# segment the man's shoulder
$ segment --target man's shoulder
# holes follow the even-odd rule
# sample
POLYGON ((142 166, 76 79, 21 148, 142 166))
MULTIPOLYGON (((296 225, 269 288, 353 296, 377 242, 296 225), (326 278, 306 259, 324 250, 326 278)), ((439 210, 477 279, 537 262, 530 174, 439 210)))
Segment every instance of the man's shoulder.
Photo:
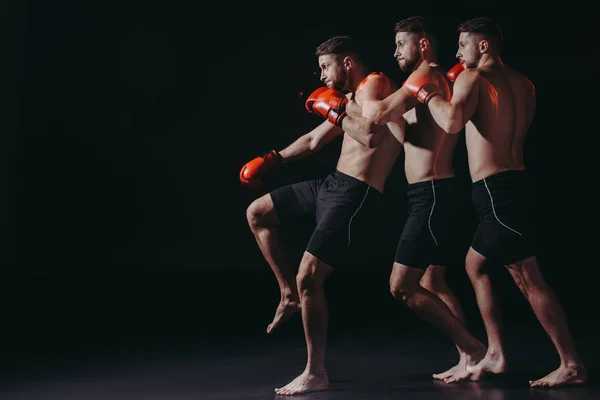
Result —
POLYGON ((371 72, 362 80, 356 89, 356 92, 368 85, 369 86, 378 88, 378 91, 387 91, 391 89, 393 91, 397 86, 395 82, 389 77, 385 74, 381 72, 371 72))
POLYGON ((472 85, 476 83, 485 78, 485 72, 477 68, 467 68, 461 72, 457 77, 454 83, 454 86, 467 85, 472 85))

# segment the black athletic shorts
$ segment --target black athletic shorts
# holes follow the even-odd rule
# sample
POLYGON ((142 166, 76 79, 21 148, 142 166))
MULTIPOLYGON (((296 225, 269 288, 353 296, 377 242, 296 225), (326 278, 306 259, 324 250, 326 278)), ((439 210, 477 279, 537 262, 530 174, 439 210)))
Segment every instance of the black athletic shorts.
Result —
POLYGON ((511 170, 495 174, 473 183, 472 198, 478 217, 479 223, 471 245, 473 249, 486 257, 505 265, 526 259, 535 255, 535 245, 530 222, 530 203, 531 195, 529 182, 525 171, 511 170))
POLYGON ((395 262, 413 268, 425 269, 430 265, 439 265, 446 266, 453 263, 465 261, 466 249, 462 237, 464 233, 462 227, 465 223, 468 207, 468 192, 462 189, 455 177, 442 179, 430 180, 408 185, 408 216, 396 250, 395 262))
POLYGON ((279 219, 282 224, 301 218, 309 217, 315 218, 316 226, 307 244, 306 251, 330 266, 334 266, 347 261, 353 240, 362 229, 377 229, 377 217, 380 213, 383 203, 382 193, 364 182, 336 170, 323 179, 318 179, 296 183, 279 188, 270 193, 279 219))

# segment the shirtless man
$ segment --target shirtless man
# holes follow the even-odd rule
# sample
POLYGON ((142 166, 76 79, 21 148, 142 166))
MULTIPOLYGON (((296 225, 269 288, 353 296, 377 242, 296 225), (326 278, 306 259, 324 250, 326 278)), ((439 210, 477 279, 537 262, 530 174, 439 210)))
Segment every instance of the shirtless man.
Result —
MULTIPOLYGON (((484 359, 476 365, 468 367, 470 376, 462 379, 480 380, 485 373, 501 373, 505 371, 505 357, 500 329, 500 316, 489 275, 491 263, 503 264, 529 302, 537 318, 556 347, 561 361, 559 368, 538 380, 530 381, 531 387, 551 387, 586 383, 587 372, 577 353, 563 310, 555 294, 544 280, 537 261, 534 240, 528 215, 528 178, 523 159, 524 142, 535 113, 536 102, 534 85, 525 76, 504 64, 500 56, 502 34, 499 25, 487 18, 476 18, 460 24, 457 57, 461 62, 451 70, 451 77, 455 80, 451 100, 436 94, 437 81, 421 79, 415 89, 428 99, 428 106, 437 123, 450 135, 465 129, 470 174, 473 182, 472 199, 479 218, 479 223, 466 258, 466 269, 474 289, 488 338, 488 349, 484 359)), ((461 380, 454 377, 446 381, 461 380)))
POLYGON ((386 180, 403 147, 396 138, 404 134, 404 121, 393 121, 385 127, 385 134, 371 132, 371 124, 363 118, 346 114, 344 107, 350 97, 360 105, 363 101, 386 98, 395 88, 393 82, 383 75, 370 72, 361 60, 350 37, 336 36, 319 45, 316 50, 321 73, 320 79, 326 86, 315 90, 306 101, 306 110, 327 119, 318 126, 279 152, 274 150, 265 156, 256 158, 245 165, 240 172, 241 183, 252 185, 260 180, 260 176, 283 162, 287 162, 312 154, 337 137, 343 135, 341 151, 336 169, 325 178, 292 184, 275 190, 253 201, 246 211, 249 225, 266 260, 272 268, 280 287, 281 299, 272 323, 266 328, 269 333, 296 312, 301 310, 308 355, 305 371, 285 386, 274 390, 280 395, 290 395, 328 389, 329 382, 325 364, 326 340, 328 313, 323 285, 333 266, 341 265, 351 248, 353 236, 360 229, 366 229, 368 220, 370 229, 377 229, 377 221, 371 215, 383 206, 382 197, 386 180), (304 252, 297 275, 294 274, 280 246, 278 231, 279 224, 289 224, 302 217, 316 218, 316 226, 304 252), (345 96, 343 90, 349 90, 345 96))
MULTIPOLYGON (((427 107, 411 90, 412 81, 407 81, 402 88, 381 101, 366 101, 362 108, 362 116, 378 124, 405 118, 407 127, 405 137, 401 138, 405 152, 405 171, 408 184, 409 213, 398 245, 390 279, 391 294, 397 299, 402 301, 420 317, 442 330, 454 341, 459 353, 459 363, 446 372, 432 375, 437 379, 447 379, 454 376, 461 377, 468 375, 467 366, 477 364, 486 354, 485 346, 467 331, 464 314, 457 298, 446 284, 445 271, 447 265, 461 261, 465 257, 459 238, 460 225, 464 223, 466 204, 453 169, 453 153, 458 140, 458 135, 447 135, 434 121, 427 107)), ((436 41, 431 28, 423 17, 416 16, 402 20, 395 25, 396 58, 402 71, 410 73, 417 70, 424 78, 436 80, 442 98, 450 99, 450 89, 445 70, 437 63, 436 41)), ((351 102, 347 108, 349 112, 355 105, 351 102)))

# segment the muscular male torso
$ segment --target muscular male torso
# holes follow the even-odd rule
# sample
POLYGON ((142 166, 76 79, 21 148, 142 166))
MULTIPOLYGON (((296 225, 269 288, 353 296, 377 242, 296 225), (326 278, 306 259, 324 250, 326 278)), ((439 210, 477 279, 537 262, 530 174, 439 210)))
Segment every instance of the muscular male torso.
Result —
POLYGON ((517 71, 497 63, 492 65, 480 67, 478 71, 479 75, 476 91, 478 98, 478 105, 472 118, 466 125, 465 130, 470 172, 473 181, 477 181, 493 174, 508 170, 524 170, 523 153, 524 142, 535 113, 535 89, 531 81, 517 71))
MULTIPOLYGON (((410 184, 428 180, 448 178, 454 176, 453 163, 453 155, 458 139, 457 135, 447 135, 434 120, 427 106, 412 97, 409 101, 414 104, 408 104, 410 110, 403 115, 406 122, 406 131, 404 140, 405 162, 405 170, 407 181, 410 184)), ((438 71, 438 83, 443 92, 443 97, 449 100, 451 95, 449 85, 445 77, 445 73, 437 64, 431 63, 430 67, 438 71)))
MULTIPOLYGON (((394 133, 388 132, 381 143, 376 147, 370 148, 359 142, 346 133, 344 133, 340 156, 337 165, 337 169, 341 172, 354 177, 368 184, 383 193, 386 180, 398 157, 402 148, 402 144, 395 138, 404 134, 404 125, 403 121, 396 121, 387 124, 388 129, 394 133)), ((379 85, 378 95, 380 99, 387 97, 395 89, 395 85, 391 82, 386 85, 379 85)), ((353 95, 353 99, 361 108, 363 100, 361 94, 362 88, 359 88, 353 95)), ((374 80, 367 80, 363 85, 374 84, 374 80)))

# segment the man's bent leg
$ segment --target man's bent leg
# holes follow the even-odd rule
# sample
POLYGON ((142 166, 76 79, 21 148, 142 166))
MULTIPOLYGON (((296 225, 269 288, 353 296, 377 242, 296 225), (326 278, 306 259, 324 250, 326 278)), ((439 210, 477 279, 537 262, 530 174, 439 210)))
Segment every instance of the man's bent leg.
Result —
MULTIPOLYGON (((463 310, 458 300, 446 283, 445 275, 446 267, 437 265, 430 265, 426 270, 420 281, 420 285, 425 289, 435 295, 443 301, 453 314, 466 329, 467 327, 463 310)), ((433 378, 443 380, 447 379, 457 374, 462 375, 466 374, 466 368, 469 363, 475 362, 456 344, 459 355, 459 363, 446 371, 438 374, 433 374, 433 378)))
POLYGON ((420 281, 420 285, 441 299, 447 306, 451 310, 453 314, 462 324, 466 326, 466 322, 463 310, 457 298, 448 286, 446 282, 445 275, 446 267, 437 265, 430 265, 425 271, 420 281))
POLYGON ((275 389, 277 395, 291 395, 329 389, 329 382, 326 370, 325 363, 328 317, 327 305, 323 287, 324 283, 333 268, 305 251, 299 270, 297 278, 297 283, 299 290, 302 315, 307 348, 307 362, 305 371, 284 387, 275 389))
POLYGON ((394 263, 392 274, 390 278, 390 289, 393 296, 397 299, 402 301, 420 317, 445 333, 455 344, 459 349, 467 354, 473 364, 480 360, 485 353, 485 346, 470 334, 463 323, 457 319, 451 310, 441 299, 424 288, 419 284, 423 276, 423 271, 416 268, 411 268, 398 263, 394 263))
POLYGON ((541 273, 535 256, 523 261, 511 264, 506 266, 517 285, 529 302, 536 316, 554 344, 558 352, 561 363, 559 368, 539 380, 529 382, 532 387, 553 387, 586 383, 588 378, 586 370, 576 351, 574 341, 568 327, 567 320, 560 302, 554 292, 546 282, 541 273))
MULTIPOLYGON (((488 346, 486 356, 476 365, 467 367, 469 375, 462 379, 479 380, 488 372, 498 374, 505 371, 506 365, 501 333, 501 319, 499 306, 493 292, 493 288, 488 271, 488 261, 486 257, 476 251, 471 247, 467 253, 466 262, 466 269, 475 293, 479 309, 483 320, 487 335, 488 341, 488 346)), ((452 382, 459 380, 453 379, 452 382)))
POLYGON ((252 202, 247 210, 247 217, 250 228, 265 259, 273 271, 279 285, 281 296, 273 321, 267 326, 267 333, 270 333, 279 325, 300 310, 299 297, 295 279, 295 275, 282 249, 280 242, 279 229, 279 219, 275 210, 273 201, 270 194, 266 194, 252 202))

